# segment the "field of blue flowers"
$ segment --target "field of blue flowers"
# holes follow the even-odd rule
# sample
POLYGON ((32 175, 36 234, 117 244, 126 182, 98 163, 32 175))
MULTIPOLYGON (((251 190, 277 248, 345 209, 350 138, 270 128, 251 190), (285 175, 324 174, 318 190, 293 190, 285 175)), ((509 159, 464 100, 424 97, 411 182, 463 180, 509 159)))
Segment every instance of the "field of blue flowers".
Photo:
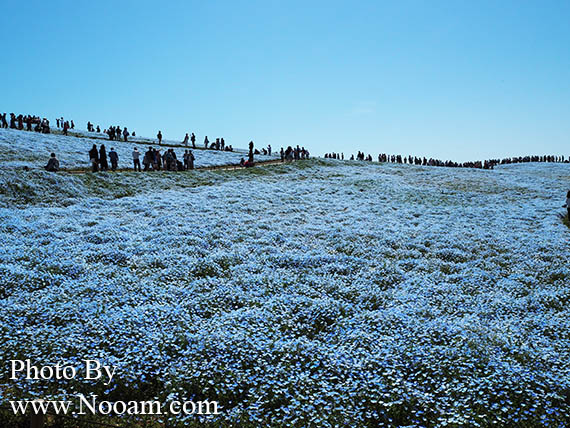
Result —
MULTIPOLYGON (((570 178, 570 164, 516 164, 486 171, 320 160, 237 171, 196 171, 185 173, 69 175, 11 168, 0 170, 0 362, 22 356, 46 364, 60 361, 80 365, 80 359, 93 357, 122 368, 112 386, 89 385, 90 390, 111 398, 125 396, 219 400, 222 414, 202 421, 202 426, 281 427, 468 427, 570 427, 570 230, 558 218, 570 178)), ((10 381, 1 376, 0 400, 11 396, 66 396, 87 386, 70 383, 46 385, 10 381)), ((197 416, 175 420, 189 425, 197 416)))

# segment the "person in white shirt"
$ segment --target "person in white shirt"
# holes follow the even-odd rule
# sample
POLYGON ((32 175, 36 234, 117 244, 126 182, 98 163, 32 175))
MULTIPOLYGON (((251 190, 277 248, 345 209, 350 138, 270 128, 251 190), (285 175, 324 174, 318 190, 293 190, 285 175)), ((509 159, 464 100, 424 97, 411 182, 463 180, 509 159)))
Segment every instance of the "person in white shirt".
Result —
POLYGON ((137 167, 139 172, 141 171, 140 157, 140 153, 136 147, 135 147, 132 153, 133 162, 134 166, 134 170, 137 171, 137 167))

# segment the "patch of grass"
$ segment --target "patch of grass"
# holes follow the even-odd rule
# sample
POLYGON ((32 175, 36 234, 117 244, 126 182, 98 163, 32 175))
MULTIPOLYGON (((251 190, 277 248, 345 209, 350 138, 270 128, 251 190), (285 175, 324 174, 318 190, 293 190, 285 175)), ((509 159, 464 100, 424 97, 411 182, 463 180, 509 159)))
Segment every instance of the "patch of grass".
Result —
POLYGON ((562 219, 562 223, 566 225, 569 229, 570 227, 570 220, 568 216, 563 216, 562 219))

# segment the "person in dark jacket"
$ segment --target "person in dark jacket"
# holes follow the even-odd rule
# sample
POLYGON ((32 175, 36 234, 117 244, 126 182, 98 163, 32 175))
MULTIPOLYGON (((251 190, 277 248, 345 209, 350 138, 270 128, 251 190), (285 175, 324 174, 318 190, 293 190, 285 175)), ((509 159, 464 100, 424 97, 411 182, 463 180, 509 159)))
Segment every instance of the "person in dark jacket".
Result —
POLYGON ((153 152, 153 169, 159 170, 163 169, 163 158, 160 149, 155 149, 153 152))
POLYGON ((159 146, 162 142, 162 134, 160 130, 159 129, 157 136, 159 146))
POLYGON ((568 219, 570 222, 570 191, 568 191, 567 194, 566 198, 566 202, 565 207, 567 208, 568 214, 568 219))
POLYGON ((97 172, 98 170, 99 158, 99 154, 97 148, 98 147, 94 144, 92 148, 89 152, 89 156, 92 167, 92 172, 97 172))
POLYGON ((145 153, 145 154, 143 158, 143 165, 144 169, 142 170, 146 171, 150 170, 150 168, 153 162, 153 151, 151 146, 145 153))
POLYGON ((51 153, 50 159, 49 159, 45 169, 50 172, 57 172, 59 169, 59 161, 56 157, 56 153, 51 153))
POLYGON ((195 142, 196 142, 196 138, 194 133, 193 132, 190 138, 192 145, 193 149, 194 148, 196 147, 195 142))
POLYGON ((109 158, 111 162, 111 168, 114 172, 117 168, 118 164, 118 159, 119 161, 118 155, 114 149, 115 148, 111 148, 109 154, 109 158))
POLYGON ((186 149, 183 155, 183 159, 184 167, 185 170, 189 169, 189 151, 187 150, 186 149))
POLYGON ((101 171, 106 171, 108 168, 108 163, 107 158, 105 145, 103 143, 100 147, 99 154, 99 163, 101 171))
POLYGON ((188 169, 194 169, 194 165, 195 157, 192 151, 192 150, 189 151, 188 162, 188 169))
POLYGON ((124 141, 127 142, 128 140, 129 133, 126 126, 125 128, 124 126, 123 133, 124 141))
POLYGON ((165 154, 164 157, 165 162, 167 171, 175 171, 176 169, 176 160, 174 156, 173 155, 173 151, 172 149, 168 149, 165 154))
POLYGON ((251 163, 255 162, 254 161, 254 150, 253 152, 254 146, 254 142, 252 141, 250 141, 249 146, 248 161, 251 163))

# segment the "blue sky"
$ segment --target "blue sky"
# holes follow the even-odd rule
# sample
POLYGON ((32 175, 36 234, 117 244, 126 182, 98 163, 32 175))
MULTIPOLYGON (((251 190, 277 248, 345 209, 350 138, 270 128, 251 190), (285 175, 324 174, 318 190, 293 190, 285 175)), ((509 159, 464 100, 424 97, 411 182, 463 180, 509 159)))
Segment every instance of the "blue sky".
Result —
POLYGON ((154 136, 159 128, 167 139, 182 139, 185 132, 195 132, 199 138, 223 136, 232 145, 244 148, 251 138, 259 145, 271 143, 274 148, 298 143, 317 155, 328 151, 409 154, 459 160, 546 153, 570 155, 570 1, 281 1, 137 1, 52 1, 4 2, 0 16, 0 34, 3 44, 0 56, 0 111, 41 114, 51 119, 62 115, 84 128, 88 119, 104 128, 110 124, 126 125, 140 135, 154 136))

